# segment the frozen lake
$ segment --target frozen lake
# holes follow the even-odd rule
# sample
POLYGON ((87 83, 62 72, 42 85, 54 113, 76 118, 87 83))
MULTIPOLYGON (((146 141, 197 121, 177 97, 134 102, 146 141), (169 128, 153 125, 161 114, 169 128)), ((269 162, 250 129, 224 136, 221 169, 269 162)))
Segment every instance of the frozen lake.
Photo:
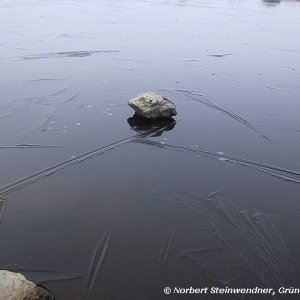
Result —
MULTIPOLYGON (((273 288, 276 292, 272 299, 291 299, 277 292, 278 287, 300 287, 300 162, 299 158, 300 140, 300 1, 218 0, 161 0, 137 1, 98 0, 76 1, 0 0, 0 268, 18 271, 52 291, 57 300, 97 299, 191 299, 191 295, 164 295, 164 287, 206 287, 273 288), (156 91, 175 102, 178 114, 172 123, 138 124, 126 102, 142 91, 156 91)), ((270 295, 247 295, 244 299, 271 299, 270 295)), ((224 294, 219 299, 233 299, 234 295, 224 294)), ((204 299, 217 299, 216 295, 206 294, 204 299)))

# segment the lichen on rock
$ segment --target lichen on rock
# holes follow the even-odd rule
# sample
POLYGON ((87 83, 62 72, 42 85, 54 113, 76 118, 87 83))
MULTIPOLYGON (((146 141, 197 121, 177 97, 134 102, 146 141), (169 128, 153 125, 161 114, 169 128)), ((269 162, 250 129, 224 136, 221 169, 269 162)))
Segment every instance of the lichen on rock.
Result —
POLYGON ((21 274, 12 272, 5 270, 0 270, 0 300, 50 300, 54 298, 48 291, 28 280, 21 274))
POLYGON ((153 119, 166 118, 177 115, 175 104, 171 101, 156 93, 152 92, 147 92, 138 94, 135 98, 129 100, 128 105, 133 108, 138 115, 148 119, 153 119))

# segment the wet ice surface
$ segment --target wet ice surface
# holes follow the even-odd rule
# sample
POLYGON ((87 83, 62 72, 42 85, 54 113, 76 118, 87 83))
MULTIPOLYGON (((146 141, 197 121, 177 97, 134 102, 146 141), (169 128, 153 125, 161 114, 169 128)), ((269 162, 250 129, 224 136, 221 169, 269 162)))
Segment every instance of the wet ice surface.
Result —
POLYGON ((42 283, 60 299, 164 299, 163 286, 216 286, 261 287, 299 286, 299 212, 300 170, 299 153, 300 141, 299 100, 300 86, 299 1, 37 1, 1 1, 0 6, 0 150, 1 154, 0 203, 1 267, 20 271, 33 280, 42 283), (135 118, 126 101, 138 93, 149 90, 158 91, 176 103, 178 114, 174 119, 152 125, 135 118))

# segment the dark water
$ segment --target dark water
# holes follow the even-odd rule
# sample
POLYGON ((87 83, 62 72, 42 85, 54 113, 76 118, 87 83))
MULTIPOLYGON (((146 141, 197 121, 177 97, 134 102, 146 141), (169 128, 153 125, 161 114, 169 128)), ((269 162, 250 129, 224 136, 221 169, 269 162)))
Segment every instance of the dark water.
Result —
MULTIPOLYGON (((36 282, 41 282, 56 295, 56 299, 196 299, 199 295, 164 295, 163 287, 267 287, 276 290, 279 286, 300 288, 300 237, 299 233, 300 187, 300 123, 299 119, 300 71, 300 1, 163 1, 95 1, 0 1, 0 173, 1 216, 0 231, 0 268, 20 271, 36 282), (172 124, 139 124, 126 102, 140 91, 156 90, 176 103, 178 114, 172 124)), ((283 295, 265 296, 202 295, 203 299, 289 299, 300 295, 283 295)))

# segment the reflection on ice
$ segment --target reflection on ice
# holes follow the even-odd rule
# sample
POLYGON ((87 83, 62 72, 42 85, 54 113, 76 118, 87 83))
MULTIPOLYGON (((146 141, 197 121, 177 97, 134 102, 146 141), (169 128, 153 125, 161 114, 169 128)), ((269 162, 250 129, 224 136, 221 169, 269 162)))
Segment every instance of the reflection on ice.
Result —
POLYGON ((162 135, 164 131, 168 131, 173 130, 176 124, 176 121, 171 117, 162 119, 152 120, 147 119, 139 116, 135 113, 133 116, 127 119, 127 121, 131 128, 132 129, 137 132, 141 133, 149 131, 149 130, 158 129, 153 136, 160 136, 162 135), (160 131, 159 128, 163 128, 160 131))

